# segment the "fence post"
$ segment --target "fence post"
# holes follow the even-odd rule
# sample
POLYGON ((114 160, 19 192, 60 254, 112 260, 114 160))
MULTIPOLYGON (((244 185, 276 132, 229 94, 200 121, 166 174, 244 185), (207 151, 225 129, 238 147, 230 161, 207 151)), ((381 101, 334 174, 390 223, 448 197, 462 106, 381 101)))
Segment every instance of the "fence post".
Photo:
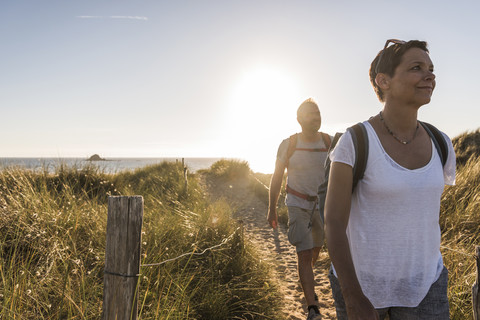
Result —
POLYGON ((476 255, 475 253, 476 259, 477 272, 476 275, 476 280, 472 288, 473 311, 473 316, 474 320, 480 320, 480 246, 476 246, 476 255))
POLYGON ((103 320, 137 320, 137 315, 138 286, 140 263, 141 233, 143 218, 143 197, 139 196, 112 196, 108 198, 108 209, 106 243, 105 261, 104 282, 103 315, 103 320))
POLYGON ((183 168, 184 178, 184 187, 185 193, 188 193, 188 172, 187 167, 185 167, 183 168))

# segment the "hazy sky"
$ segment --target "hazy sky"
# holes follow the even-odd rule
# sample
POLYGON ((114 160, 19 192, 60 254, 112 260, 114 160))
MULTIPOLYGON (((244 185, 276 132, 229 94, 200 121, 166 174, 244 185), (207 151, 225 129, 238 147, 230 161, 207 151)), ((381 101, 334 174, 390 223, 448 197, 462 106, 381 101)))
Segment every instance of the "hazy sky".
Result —
POLYGON ((96 152, 104 157, 235 157, 247 160, 255 171, 272 172, 277 149, 281 140, 300 130, 295 111, 304 98, 312 97, 319 103, 323 121, 322 130, 332 134, 378 113, 381 107, 369 82, 368 71, 370 63, 388 38, 427 40, 436 71, 437 85, 431 103, 420 108, 419 119, 433 123, 451 137, 480 128, 479 61, 480 2, 460 0, 364 1, 247 1, 186 1, 0 0, 0 157, 86 157, 96 152))

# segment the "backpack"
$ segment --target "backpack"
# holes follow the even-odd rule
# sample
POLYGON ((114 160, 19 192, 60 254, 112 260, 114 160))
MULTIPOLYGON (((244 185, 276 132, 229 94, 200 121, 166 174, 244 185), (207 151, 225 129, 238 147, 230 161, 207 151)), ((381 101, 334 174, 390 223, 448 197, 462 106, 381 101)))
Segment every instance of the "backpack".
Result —
MULTIPOLYGON (((353 168, 353 173, 352 194, 358 182, 363 178, 368 158, 369 143, 366 129, 363 123, 358 123, 346 129, 350 132, 354 146, 355 152, 355 160, 353 168)), ((440 158, 443 167, 445 166, 448 155, 448 146, 442 133, 434 126, 428 123, 419 121, 432 140, 440 158)), ((318 189, 318 204, 322 222, 324 222, 324 209, 326 196, 328 185, 329 173, 331 164, 330 157, 330 153, 335 147, 342 133, 336 133, 330 147, 325 163, 325 179, 318 189)))

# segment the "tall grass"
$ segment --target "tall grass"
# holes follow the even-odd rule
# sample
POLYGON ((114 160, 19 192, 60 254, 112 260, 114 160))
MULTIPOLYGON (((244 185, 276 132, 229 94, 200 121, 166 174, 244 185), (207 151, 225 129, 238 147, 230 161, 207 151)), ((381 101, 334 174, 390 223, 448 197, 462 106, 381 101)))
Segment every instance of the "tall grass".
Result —
POLYGON ((456 137, 452 141, 456 152, 457 160, 457 165, 462 166, 473 156, 480 156, 480 129, 475 130, 477 131, 463 133, 456 137))
POLYGON ((442 230, 442 251, 445 263, 449 271, 449 289, 450 311, 452 320, 472 319, 472 286, 475 280, 476 270, 474 255, 476 246, 480 245, 480 128, 475 131, 463 133, 452 140, 457 158, 456 186, 446 187, 442 197, 440 222, 442 230))
POLYGON ((243 238, 240 226, 230 218, 231 209, 224 200, 211 203, 206 199, 195 175, 188 176, 188 190, 184 182, 183 169, 180 164, 163 163, 130 172, 106 174, 94 167, 73 168, 60 165, 54 172, 7 169, 0 172, 0 319, 101 319, 107 200, 108 195, 143 195, 145 200, 144 223, 142 231, 142 265, 161 263, 160 265, 141 267, 139 294, 139 309, 142 319, 278 319, 279 300, 267 266, 260 262, 258 255, 243 238), (185 253, 190 253, 178 259, 173 259, 185 253))
POLYGON ((472 319, 472 286, 475 280, 476 268, 474 256, 476 246, 480 245, 480 158, 473 156, 463 166, 459 166, 456 177, 456 186, 448 187, 445 191, 442 198, 441 222, 442 234, 442 249, 445 263, 449 271, 449 294, 451 315, 453 320, 472 319))
MULTIPOLYGON (((142 265, 157 264, 141 267, 139 294, 139 309, 142 319, 282 319, 278 313, 280 300, 274 279, 269 278, 269 267, 262 263, 258 254, 243 238, 241 227, 231 219, 231 208, 225 200, 207 201, 197 175, 188 175, 188 189, 184 182, 183 169, 180 164, 164 163, 132 171, 108 175, 95 167, 75 167, 59 166, 54 170, 33 171, 11 168, 0 172, 0 319, 99 319, 101 315, 103 291, 103 278, 107 201, 108 195, 143 195, 145 201, 144 222, 142 234, 142 265)), ((451 319, 456 320, 472 318, 471 289, 475 276, 474 247, 480 244, 480 171, 479 144, 464 142, 473 140, 466 134, 453 141, 458 155, 464 155, 467 160, 461 160, 457 169, 456 186, 446 188, 441 203, 442 252, 449 272, 449 292, 451 319)), ((231 181, 252 174, 246 162, 221 160, 203 173, 212 181, 231 181)), ((267 185, 270 176, 257 174, 249 185, 262 200, 268 201, 267 185)))
POLYGON ((79 170, 60 166, 54 175, 46 171, 38 172, 16 169, 2 171, 0 175, 0 242, 1 248, 0 275, 2 283, 0 295, 0 318, 10 319, 19 317, 30 319, 57 318, 71 318, 80 314, 85 318, 92 317, 99 313, 98 298, 101 288, 103 253, 99 248, 104 246, 105 207, 100 204, 99 195, 116 194, 115 189, 105 176, 99 173, 92 166, 79 170))

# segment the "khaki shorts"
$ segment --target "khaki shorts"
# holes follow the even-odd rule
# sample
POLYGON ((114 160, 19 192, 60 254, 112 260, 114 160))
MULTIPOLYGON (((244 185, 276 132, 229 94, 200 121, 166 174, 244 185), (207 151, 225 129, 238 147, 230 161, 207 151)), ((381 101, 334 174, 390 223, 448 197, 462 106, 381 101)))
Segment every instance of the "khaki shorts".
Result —
POLYGON ((320 217, 320 213, 317 207, 312 216, 312 211, 297 207, 289 206, 288 209, 289 220, 288 225, 288 238, 290 243, 296 247, 296 252, 309 250, 315 247, 320 247, 323 245, 324 237, 324 228, 320 217), (309 226, 311 220, 311 226, 309 226))

